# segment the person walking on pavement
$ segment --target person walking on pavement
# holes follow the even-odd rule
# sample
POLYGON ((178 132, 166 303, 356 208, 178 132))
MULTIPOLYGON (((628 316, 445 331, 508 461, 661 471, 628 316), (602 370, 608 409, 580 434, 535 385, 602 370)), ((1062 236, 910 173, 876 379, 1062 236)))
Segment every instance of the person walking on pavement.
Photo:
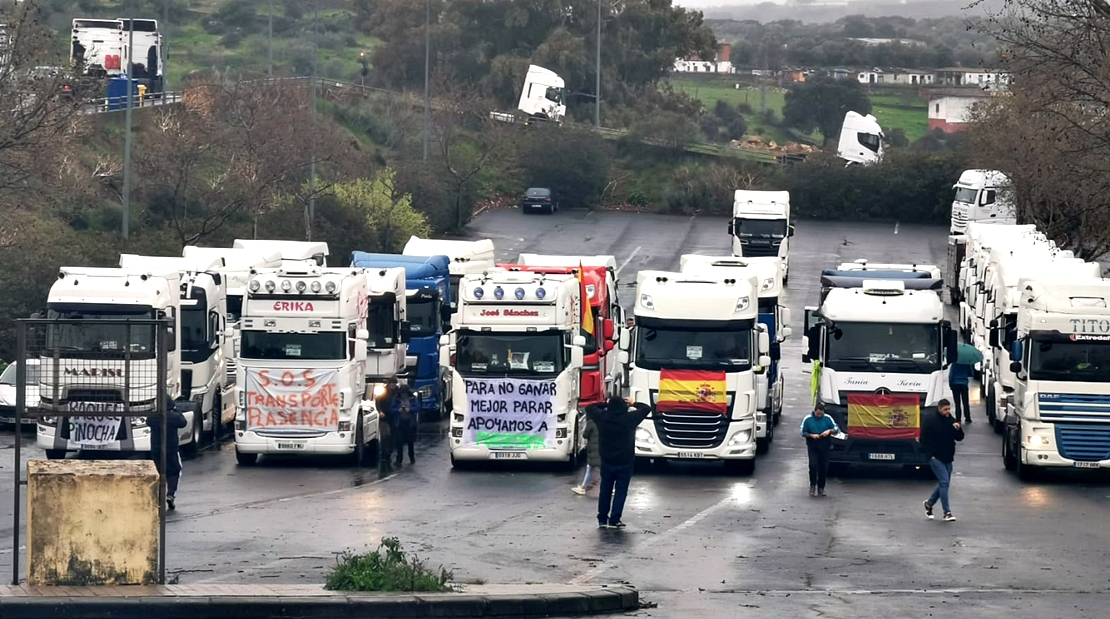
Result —
POLYGON ((396 413, 391 410, 393 421, 393 439, 396 450, 395 466, 399 468, 403 465, 403 451, 407 447, 410 465, 415 463, 414 442, 419 426, 417 411, 413 410, 415 395, 407 383, 398 385, 395 378, 390 381, 394 388, 394 401, 398 407, 396 413))
POLYGON ((802 437, 806 440, 809 464, 810 496, 826 496, 825 488, 829 463, 829 454, 831 447, 831 436, 840 432, 835 420, 824 413, 824 403, 819 400, 814 406, 813 413, 803 419, 800 429, 802 437))
POLYGON ((969 384, 974 364, 982 361, 983 356, 975 347, 965 343, 957 346, 957 358, 955 362, 949 365, 948 370, 949 385, 952 392, 955 405, 955 420, 959 421, 962 413, 965 423, 972 423, 970 410, 969 395, 969 384))
POLYGON ((587 456, 587 464, 584 476, 580 485, 573 487, 572 492, 579 495, 585 495, 590 488, 597 484, 597 480, 593 480, 594 473, 597 472, 601 465, 600 447, 599 440, 599 431, 596 422, 591 418, 587 417, 586 426, 583 435, 587 442, 586 446, 587 456))
POLYGON ((950 508, 949 492, 956 442, 964 440, 964 433, 958 419, 952 418, 951 403, 946 399, 941 399, 938 403, 937 412, 932 419, 923 420, 920 443, 922 450, 930 456, 929 465, 938 483, 931 496, 923 502, 927 518, 934 519, 933 508, 939 498, 944 512, 943 521, 950 522, 956 520, 950 508))
POLYGON ((594 419, 598 429, 601 478, 598 505, 598 527, 603 529, 624 528, 625 524, 621 520, 624 506, 635 463, 635 431, 641 421, 649 414, 651 409, 648 405, 612 395, 605 403, 593 404, 586 408, 587 417, 594 419))
MULTIPOLYGON (((179 439, 178 430, 187 426, 187 421, 183 414, 177 410, 172 397, 167 397, 166 410, 166 424, 171 430, 166 436, 166 471, 161 471, 161 456, 163 425, 161 417, 155 415, 147 418, 147 424, 151 431, 150 436, 151 445, 150 454, 160 473, 165 475, 167 482, 167 506, 169 510, 176 510, 175 497, 183 467, 179 451, 179 439)), ((203 423, 198 416, 194 418, 194 423, 203 423)))

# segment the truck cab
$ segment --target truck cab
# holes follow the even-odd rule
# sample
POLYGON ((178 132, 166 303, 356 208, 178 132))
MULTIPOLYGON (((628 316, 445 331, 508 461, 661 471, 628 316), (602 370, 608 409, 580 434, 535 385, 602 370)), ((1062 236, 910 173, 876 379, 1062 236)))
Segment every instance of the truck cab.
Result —
POLYGON ((319 267, 324 267, 330 252, 326 242, 246 239, 236 239, 233 244, 233 248, 249 250, 265 255, 276 253, 280 255, 283 267, 296 267, 301 266, 305 263, 319 267))
POLYGON ((919 448, 921 426, 933 418, 939 399, 951 397, 947 379, 947 365, 955 360, 957 339, 944 316, 944 308, 938 293, 943 282, 904 264, 905 271, 869 272, 865 275, 851 271, 826 270, 821 276, 822 294, 820 307, 806 307, 807 332, 802 363, 812 364, 812 401, 820 400, 843 432, 834 438, 829 461, 836 463, 926 465, 930 456, 919 448))
POLYGON ((770 365, 770 342, 766 327, 758 322, 758 278, 753 274, 737 277, 641 270, 637 275, 634 342, 628 329, 621 332, 621 347, 630 358, 630 395, 633 400, 651 405, 651 412, 635 433, 635 452, 639 461, 678 459, 723 461, 727 470, 750 474, 755 470, 757 395, 755 367, 770 365))
POLYGON ((1004 173, 995 170, 974 169, 962 171, 958 181, 952 188, 955 192, 951 208, 950 235, 959 235, 965 233, 969 222, 1016 224, 1015 208, 1008 195, 1012 188, 1010 180, 1004 173))
POLYGON ((405 270, 406 315, 410 326, 411 335, 407 345, 407 355, 418 359, 412 384, 413 391, 418 397, 421 419, 441 419, 450 409, 450 390, 439 360, 439 338, 450 329, 450 284, 449 259, 445 256, 408 256, 393 254, 378 254, 356 251, 351 255, 351 266, 356 268, 375 269, 400 267, 405 270))
POLYGON ((489 239, 472 241, 427 239, 411 236, 401 253, 406 256, 429 256, 446 255, 450 260, 450 307, 453 312, 457 310, 460 281, 467 274, 480 274, 495 266, 494 243, 489 239))
MULTIPOLYGON (((68 321, 48 330, 39 362, 39 398, 42 412, 89 412, 89 417, 43 417, 37 425, 37 444, 50 459, 57 459, 72 451, 110 451, 145 452, 150 450, 150 430, 144 417, 112 417, 112 413, 158 412, 159 381, 164 383, 166 395, 177 400, 182 392, 180 317, 180 276, 168 271, 156 273, 119 268, 62 267, 48 295, 47 317, 68 321), (129 326, 121 322, 128 319, 149 320, 167 319, 170 324, 166 344, 165 374, 160 376, 155 326, 129 326)), ((180 442, 188 443, 192 437, 183 429, 180 442)))
POLYGON ((416 370, 419 363, 419 356, 407 350, 411 335, 411 327, 407 317, 407 299, 405 283, 405 269, 401 267, 361 269, 368 285, 368 317, 367 321, 368 331, 365 380, 373 386, 373 396, 376 398, 384 393, 385 385, 390 378, 395 378, 407 380, 411 378, 410 370, 416 370))
POLYGON ((774 429, 780 421, 783 407, 784 378, 778 369, 781 356, 781 344, 791 336, 791 311, 780 302, 783 286, 783 269, 781 260, 775 257, 763 258, 740 258, 728 256, 716 257, 691 254, 681 256, 680 269, 683 273, 742 278, 754 273, 759 283, 758 294, 758 321, 767 328, 770 341, 769 355, 770 365, 756 368, 757 394, 756 440, 758 453, 766 453, 774 439, 774 429))
POLYGON ((454 330, 443 337, 442 346, 455 352, 440 358, 449 368, 455 404, 451 417, 448 442, 453 467, 463 467, 468 461, 513 460, 561 462, 573 471, 584 446, 585 413, 579 409, 579 381, 585 338, 580 334, 582 311, 581 283, 573 276, 492 269, 482 275, 466 275, 461 282, 459 311, 454 315, 454 330))
POLYGON ((849 110, 845 115, 838 141, 837 156, 846 161, 846 166, 857 165, 872 165, 881 161, 884 153, 882 141, 884 137, 882 129, 875 116, 870 114, 864 115, 849 110))
POLYGON ((1044 468, 1110 469, 1110 279, 1069 280, 1052 274, 1043 277, 1023 279, 1017 284, 1021 292, 1015 336, 1011 344, 1011 369, 1016 377, 1014 395, 1006 409, 1003 448, 1004 466, 1026 481, 1044 468))
POLYGON ((989 225, 983 222, 969 222, 964 233, 948 237, 946 274, 944 278, 949 290, 949 304, 957 306, 966 299, 968 283, 976 281, 975 276, 969 272, 975 268, 975 256, 985 242, 989 247, 989 239, 999 235, 1038 234, 1034 225, 1020 225, 1000 223, 989 225))
POLYGON ((789 280, 789 239, 794 235, 794 227, 791 221, 789 191, 768 191, 736 190, 734 194, 733 217, 729 224, 728 230, 732 240, 732 252, 734 256, 749 257, 779 257, 783 263, 783 280, 785 286, 789 280))

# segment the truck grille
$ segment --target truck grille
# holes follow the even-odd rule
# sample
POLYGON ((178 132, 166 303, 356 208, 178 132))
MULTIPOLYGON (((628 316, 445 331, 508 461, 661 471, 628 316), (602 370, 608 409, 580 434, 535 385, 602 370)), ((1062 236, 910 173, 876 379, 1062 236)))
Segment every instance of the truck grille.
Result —
POLYGON ((759 242, 750 240, 746 243, 743 243, 741 247, 742 256, 747 257, 774 257, 779 255, 779 247, 782 242, 759 242))
POLYGON ((1100 461, 1110 459, 1110 425, 1104 424, 1056 424, 1055 429, 1057 446, 1061 456, 1068 459, 1080 461, 1100 461))
POLYGON ((1067 422, 1080 423, 1110 424, 1110 395, 1083 394, 1039 393, 1038 398, 1040 420, 1051 423, 1067 422))
POLYGON ((663 445, 673 448, 688 449, 708 449, 718 447, 725 439, 730 421, 729 416, 712 413, 706 413, 689 411, 662 413, 654 412, 653 416, 657 435, 663 445))
POLYGON ((122 391, 118 390, 109 390, 69 389, 67 399, 71 402, 94 402, 117 403, 123 403, 122 391))

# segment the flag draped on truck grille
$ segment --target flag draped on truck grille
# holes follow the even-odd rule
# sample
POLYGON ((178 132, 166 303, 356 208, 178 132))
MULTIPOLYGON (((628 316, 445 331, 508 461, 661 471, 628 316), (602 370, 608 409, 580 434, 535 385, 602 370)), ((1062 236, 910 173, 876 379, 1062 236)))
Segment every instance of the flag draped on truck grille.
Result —
POLYGON ((694 411, 727 415, 726 372, 691 370, 671 370, 661 369, 658 395, 656 401, 656 411, 663 413, 683 411, 694 411))
POLYGON ((920 400, 917 394, 848 394, 848 434, 853 438, 876 439, 918 439, 920 435, 920 400))

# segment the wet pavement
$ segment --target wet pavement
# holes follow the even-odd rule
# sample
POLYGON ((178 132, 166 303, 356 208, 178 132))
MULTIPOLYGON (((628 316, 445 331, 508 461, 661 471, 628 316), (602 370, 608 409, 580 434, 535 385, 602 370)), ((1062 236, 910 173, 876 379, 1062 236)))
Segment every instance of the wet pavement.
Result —
MULTIPOLYGON (((850 259, 943 263, 946 239, 944 227, 802 221, 793 240, 791 281, 785 296, 795 316, 795 337, 784 346, 783 366, 787 381, 786 409, 770 454, 760 457, 753 477, 732 476, 710 463, 673 463, 634 477, 625 513, 626 531, 598 531, 595 527, 596 494, 580 498, 569 491, 580 477, 551 468, 504 463, 474 471, 452 472, 441 427, 423 427, 416 462, 387 477, 327 461, 271 460, 254 467, 236 467, 230 444, 186 460, 176 511, 168 517, 169 570, 182 584, 319 583, 343 549, 364 550, 384 536, 395 536, 430 563, 454 570, 457 581, 477 583, 632 583, 657 606, 629 615, 643 617, 743 617, 774 612, 793 617, 1010 616, 1097 617, 1110 598, 1105 550, 1110 547, 1110 487, 1100 475, 1052 476, 1036 484, 1023 484, 1002 468, 999 437, 988 428, 981 406, 958 453, 951 496, 958 523, 925 520, 921 504, 933 485, 921 472, 855 468, 830 481, 828 498, 808 497, 804 446, 796 430, 808 404, 808 374, 802 374, 800 332, 803 305, 817 303, 819 269, 850 259)), ((513 260, 519 252, 616 255, 628 308, 636 270, 677 268, 682 253, 729 254, 726 219, 576 211, 530 217, 513 210, 485 213, 472 225, 474 236, 493 238, 501 260, 513 260)), ((12 435, 0 432, 0 578, 10 579, 12 435)))

